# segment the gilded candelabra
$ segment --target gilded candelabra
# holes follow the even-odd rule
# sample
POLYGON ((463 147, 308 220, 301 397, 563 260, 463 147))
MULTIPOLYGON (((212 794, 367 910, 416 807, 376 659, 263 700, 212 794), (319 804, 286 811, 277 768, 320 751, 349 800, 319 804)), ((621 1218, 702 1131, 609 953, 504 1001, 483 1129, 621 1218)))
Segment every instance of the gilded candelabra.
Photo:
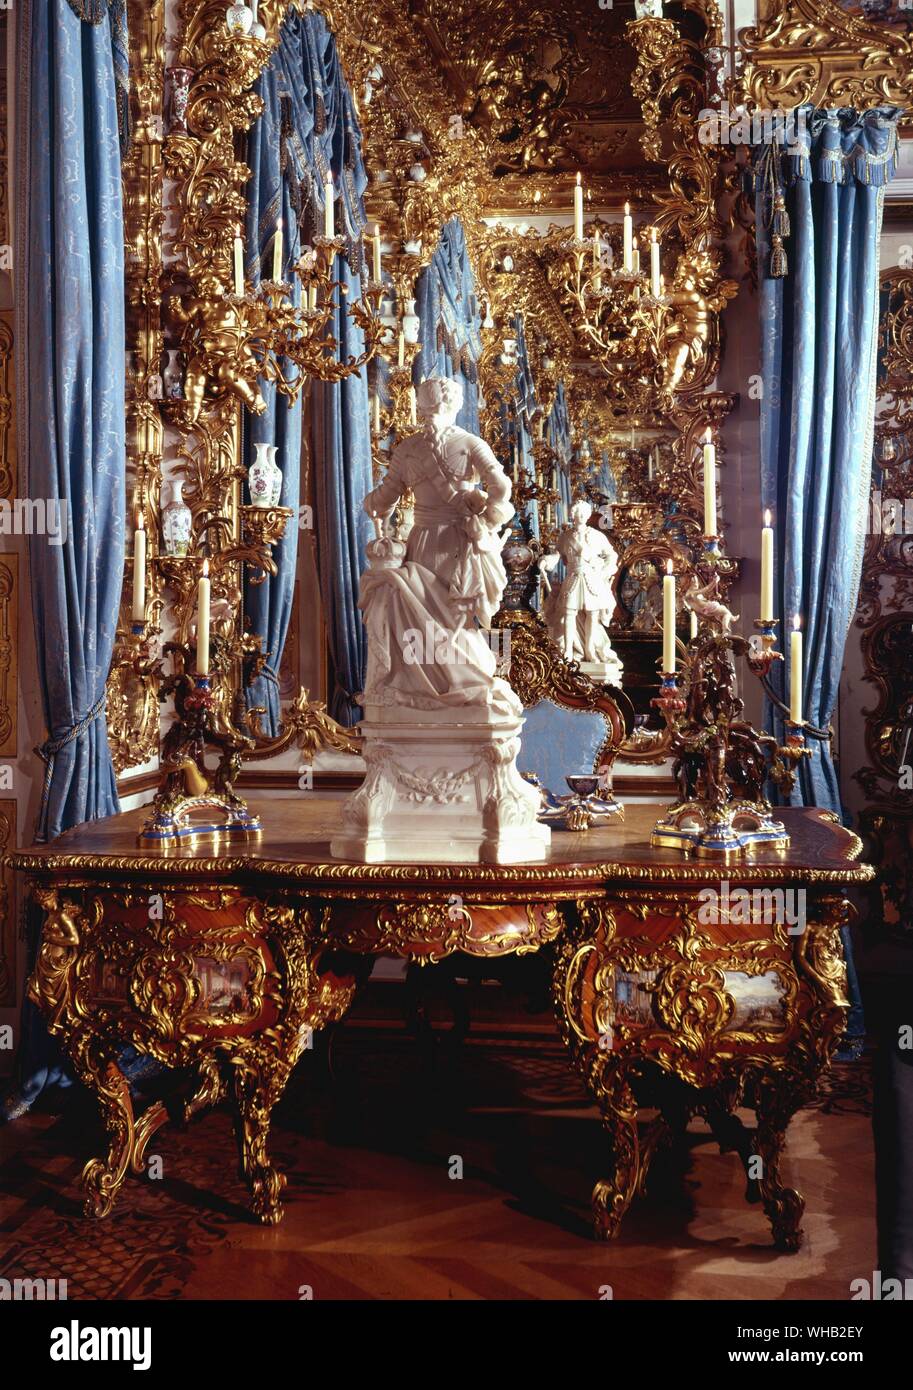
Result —
POLYGON ((737 692, 735 657, 742 656, 782 711, 789 713, 770 690, 767 678, 774 661, 783 659, 776 649, 775 622, 757 622, 758 636, 749 641, 711 620, 688 646, 676 643, 682 658, 681 684, 677 672, 662 673, 660 694, 654 701, 669 731, 669 745, 674 757, 673 773, 679 789, 679 799, 670 806, 656 824, 651 839, 652 845, 681 848, 700 857, 732 859, 759 845, 783 849, 789 846, 789 835, 763 793, 768 778, 787 796, 793 787, 798 763, 812 752, 805 744, 805 734, 826 738, 822 731, 788 720, 786 742, 781 746, 773 736, 760 733, 743 717, 743 703, 737 692))
POLYGON ((291 302, 292 284, 276 279, 262 281, 256 289, 236 283, 234 293, 228 293, 216 269, 204 265, 196 275, 195 290, 185 301, 173 295, 169 302, 172 319, 182 330, 181 342, 186 361, 183 398, 174 411, 182 424, 190 428, 198 422, 206 393, 233 395, 254 414, 262 413, 266 406, 257 379, 269 380, 287 397, 294 400, 310 377, 334 382, 358 372, 376 353, 384 330, 378 312, 383 286, 368 281, 360 299, 349 304, 346 310, 363 331, 365 347, 358 355, 339 360, 337 342, 329 327, 336 310, 335 292, 344 293, 343 285, 332 277, 336 258, 345 248, 344 238, 319 236, 304 250, 292 269, 302 286, 302 308, 291 302), (294 376, 288 373, 285 362, 294 366, 294 376))
POLYGON ((234 783, 240 771, 243 753, 252 751, 256 743, 236 718, 230 717, 216 693, 209 675, 191 674, 193 654, 190 648, 176 643, 166 643, 163 654, 179 656, 179 668, 161 682, 160 699, 173 697, 176 717, 162 744, 160 759, 165 775, 139 837, 140 843, 170 844, 204 838, 255 834, 263 828, 260 821, 234 791, 234 783), (217 766, 211 771, 206 764, 206 752, 212 747, 220 754, 217 766))
MULTIPOLYGON (((421 351, 418 316, 408 311, 413 302, 414 283, 422 267, 421 254, 402 245, 397 254, 388 256, 387 265, 390 281, 384 288, 384 293, 391 297, 392 310, 383 316, 376 357, 386 363, 385 379, 375 378, 371 407, 372 423, 372 463, 375 482, 381 479, 392 451, 403 438, 418 428, 413 370, 415 361, 421 351)), ((404 540, 408 532, 414 504, 411 492, 406 492, 394 512, 393 527, 396 537, 404 540)))

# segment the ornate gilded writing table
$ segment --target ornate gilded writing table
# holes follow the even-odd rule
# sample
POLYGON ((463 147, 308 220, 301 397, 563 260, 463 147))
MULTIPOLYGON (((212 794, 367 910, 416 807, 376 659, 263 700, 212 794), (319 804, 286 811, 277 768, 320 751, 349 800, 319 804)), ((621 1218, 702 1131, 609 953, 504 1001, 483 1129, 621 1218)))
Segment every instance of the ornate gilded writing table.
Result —
POLYGON ((706 1115, 722 1143, 755 1160, 758 1191, 781 1248, 798 1248, 803 1200, 779 1181, 779 1159, 790 1117, 813 1093, 838 1039, 846 1005, 839 931, 849 912, 843 888, 873 874, 856 860, 861 842, 824 811, 785 810, 790 849, 761 849, 747 862, 719 867, 648 846, 656 807, 628 806, 625 823, 581 834, 555 832, 546 862, 519 866, 363 865, 331 860, 328 843, 339 822, 339 802, 315 795, 255 803, 266 829, 245 848, 137 848, 142 810, 83 826, 49 844, 10 855, 13 867, 28 874, 45 919, 30 992, 100 1104, 110 1139, 108 1154, 85 1165, 86 1213, 106 1216, 129 1170, 141 1174, 149 1138, 170 1114, 158 1101, 137 1116, 118 1059, 125 1043, 192 1078, 181 1108, 184 1118, 234 1092, 242 1172, 250 1185, 252 1210, 264 1222, 278 1221, 283 1178, 266 1155, 270 1115, 311 1032, 343 1017, 374 956, 385 954, 431 964, 457 951, 480 957, 529 952, 556 939, 555 994, 560 1026, 577 1065, 600 1107, 612 1144, 612 1175, 593 1190, 597 1234, 614 1236, 659 1144, 697 1112, 706 1115), (805 926, 793 934, 757 893, 748 912, 733 910, 737 889, 803 891, 805 926), (757 1110, 758 1130, 748 1139, 730 1115, 740 1103, 757 1110), (700 890, 721 885, 730 883, 721 911, 709 914, 700 890), (638 1107, 657 1111, 648 1124, 638 1126, 638 1107))

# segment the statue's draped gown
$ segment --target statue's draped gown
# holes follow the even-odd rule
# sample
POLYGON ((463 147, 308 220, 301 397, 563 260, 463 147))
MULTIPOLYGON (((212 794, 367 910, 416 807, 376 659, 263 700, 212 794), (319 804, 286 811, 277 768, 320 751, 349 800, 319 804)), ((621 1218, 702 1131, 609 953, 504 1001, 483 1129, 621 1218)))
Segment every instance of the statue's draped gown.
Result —
POLYGON ((481 704, 518 714, 520 705, 506 683, 495 678, 496 660, 485 632, 500 602, 507 577, 500 556, 501 540, 497 529, 512 517, 509 479, 485 442, 453 424, 437 434, 427 430, 406 439, 395 450, 384 479, 365 499, 364 508, 372 515, 388 516, 405 491, 411 490, 416 504, 403 565, 386 568, 373 564, 362 576, 359 604, 364 614, 369 646, 365 701, 427 708, 481 704), (486 500, 481 514, 474 516, 469 497, 479 498, 478 483, 486 500))

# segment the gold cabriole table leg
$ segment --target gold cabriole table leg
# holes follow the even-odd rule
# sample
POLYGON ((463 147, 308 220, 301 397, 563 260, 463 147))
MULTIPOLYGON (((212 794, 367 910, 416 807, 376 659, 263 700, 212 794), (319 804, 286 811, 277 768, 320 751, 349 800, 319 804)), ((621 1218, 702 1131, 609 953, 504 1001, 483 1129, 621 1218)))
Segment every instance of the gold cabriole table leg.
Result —
POLYGON ((747 1140, 749 1180, 754 1180, 778 1248, 790 1252, 799 1249, 804 1198, 781 1181, 780 1164, 787 1129, 794 1112, 813 1097, 841 1034, 847 1001, 839 932, 849 910, 844 898, 824 892, 813 895, 803 932, 790 936, 785 925, 760 921, 703 923, 697 893, 647 889, 610 892, 604 899, 579 903, 576 923, 559 939, 553 983, 559 1024, 577 1067, 599 1107, 609 1141, 610 1175, 596 1182, 592 1198, 595 1233, 602 1239, 615 1238, 633 1198, 643 1193, 651 1160, 660 1145, 670 1142, 677 1127, 666 1111, 669 1077, 680 1083, 675 1107, 707 1117, 723 1148, 744 1147, 721 1135, 719 1120, 741 1105, 756 1109, 757 1129, 747 1140), (659 1109, 658 1117, 639 1130, 638 1109, 659 1109))
POLYGON ((184 1120, 233 1092, 241 1172, 250 1189, 252 1212, 270 1225, 281 1218, 280 1195, 285 1179, 268 1160, 267 1145, 271 1113, 312 1030, 342 1018, 354 995, 361 962, 324 965, 324 951, 309 907, 259 901, 228 890, 156 894, 87 885, 65 888, 38 886, 34 893, 45 914, 41 944, 29 987, 30 997, 44 1011, 50 1032, 61 1040, 79 1078, 96 1097, 110 1139, 107 1156, 89 1160, 83 1171, 86 1215, 107 1217, 129 1171, 142 1175, 149 1138, 170 1118, 165 1104, 156 1101, 136 1118, 128 1083, 116 1060, 127 1043, 168 1067, 188 1068, 195 1082, 183 1109, 184 1120))

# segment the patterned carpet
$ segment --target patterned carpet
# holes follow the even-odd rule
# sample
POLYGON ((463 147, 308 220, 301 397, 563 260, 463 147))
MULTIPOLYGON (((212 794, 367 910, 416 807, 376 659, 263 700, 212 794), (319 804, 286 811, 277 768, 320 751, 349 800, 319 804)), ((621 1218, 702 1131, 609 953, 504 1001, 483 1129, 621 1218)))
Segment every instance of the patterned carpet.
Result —
POLYGON ((705 1278, 719 1289, 720 1262, 733 1266, 731 1297, 844 1297, 847 1279, 871 1266, 871 1201, 867 1196, 847 1229, 839 1224, 841 1182, 858 1166, 857 1189, 871 1167, 869 1065, 835 1067, 819 1101, 795 1120, 788 1152, 809 1199, 806 1252, 786 1257, 774 1253, 763 1213, 743 1201, 741 1168, 733 1156, 722 1157, 700 1121, 689 1132, 688 1149, 657 1160, 647 1195, 633 1205, 619 1240, 609 1247, 590 1240, 588 1202, 592 1181, 606 1161, 600 1124, 556 1037, 524 1031, 424 1049, 400 1030, 351 1025, 339 1030, 329 1056, 305 1056, 274 1119, 271 1152, 288 1177, 285 1220, 275 1230, 262 1229, 248 1220, 228 1113, 202 1115, 187 1131, 164 1129, 151 1141, 165 1168, 161 1180, 128 1178, 112 1218, 92 1223, 82 1218, 78 1176, 88 1153, 102 1150, 101 1131, 83 1092, 60 1092, 3 1134, 0 1276, 66 1278, 70 1299, 297 1298, 303 1284, 324 1298, 592 1298, 610 1266, 617 1297, 703 1297, 705 1278), (447 1168, 455 1154, 463 1160, 463 1181, 450 1181, 447 1168))

